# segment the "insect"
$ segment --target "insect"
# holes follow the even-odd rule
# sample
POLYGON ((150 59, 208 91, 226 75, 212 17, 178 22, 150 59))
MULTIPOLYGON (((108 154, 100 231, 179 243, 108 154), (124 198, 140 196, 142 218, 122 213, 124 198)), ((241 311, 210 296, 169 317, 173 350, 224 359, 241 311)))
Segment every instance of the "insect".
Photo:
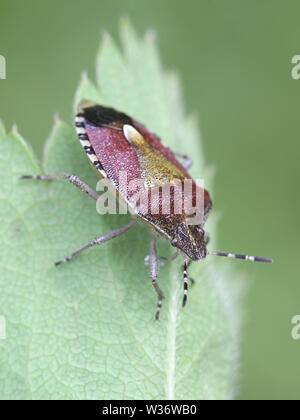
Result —
MULTIPOLYGON (((182 307, 186 305, 188 290, 188 268, 191 263, 205 258, 209 255, 213 255, 259 262, 271 263, 272 259, 238 254, 208 251, 209 236, 204 230, 204 226, 212 206, 212 202, 208 191, 197 186, 187 172, 193 163, 188 156, 173 152, 162 143, 160 139, 143 125, 122 112, 83 100, 78 107, 78 113, 75 118, 75 126, 80 143, 98 176, 108 180, 118 194, 119 198, 127 204, 131 212, 131 221, 127 225, 96 238, 83 247, 64 259, 55 263, 57 265, 70 261, 91 247, 99 245, 124 233, 131 229, 138 220, 150 225, 152 236, 148 258, 150 277, 157 296, 157 307, 155 317, 158 321, 164 296, 157 282, 159 261, 156 246, 157 238, 162 236, 169 241, 176 251, 167 261, 172 261, 180 255, 183 257, 183 298, 182 307), (139 200, 133 200, 136 190, 131 190, 121 185, 121 176, 126 173, 128 183, 140 179, 139 200), (169 187, 166 201, 162 198, 164 187, 169 187), (188 182, 190 186, 189 193, 185 193, 183 185, 188 182), (161 210, 168 201, 170 205, 165 213, 161 210), (141 204, 141 197, 148 198, 150 194, 150 200, 141 204), (189 205, 183 206, 188 195, 189 205), (152 203, 156 204, 156 211, 152 211, 152 203), (201 205, 197 204, 197 196, 200 197, 201 205)), ((98 201, 99 195, 75 175, 69 174, 57 174, 55 175, 23 175, 22 179, 34 179, 44 181, 51 181, 65 179, 80 189, 94 199, 98 201)))

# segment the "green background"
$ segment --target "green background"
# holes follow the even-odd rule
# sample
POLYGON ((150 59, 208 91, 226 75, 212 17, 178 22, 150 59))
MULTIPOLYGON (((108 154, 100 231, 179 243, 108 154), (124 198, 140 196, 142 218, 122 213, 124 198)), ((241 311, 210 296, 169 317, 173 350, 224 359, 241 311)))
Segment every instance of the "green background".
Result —
POLYGON ((291 78, 291 58, 300 53, 299 1, 267 1, 203 0, 197 1, 87 0, 83 2, 67 0, 0 0, 0 54, 5 56, 7 61, 7 80, 0 80, 0 116, 7 128, 16 121, 20 131, 32 145, 37 154, 41 156, 43 144, 51 129, 55 112, 70 123, 73 97, 83 68, 94 78, 94 59, 99 43, 101 31, 106 29, 117 39, 119 18, 127 14, 140 35, 150 27, 157 31, 161 55, 165 67, 176 70, 181 75, 187 111, 196 113, 199 119, 206 159, 215 169, 214 211, 220 215, 218 243, 221 250, 271 256, 276 260, 274 265, 254 265, 229 260, 227 264, 235 264, 249 276, 249 289, 246 298, 241 357, 239 399, 298 399, 300 395, 300 343, 291 339, 291 318, 300 312, 300 283, 298 258, 299 210, 299 129, 300 82, 291 78))

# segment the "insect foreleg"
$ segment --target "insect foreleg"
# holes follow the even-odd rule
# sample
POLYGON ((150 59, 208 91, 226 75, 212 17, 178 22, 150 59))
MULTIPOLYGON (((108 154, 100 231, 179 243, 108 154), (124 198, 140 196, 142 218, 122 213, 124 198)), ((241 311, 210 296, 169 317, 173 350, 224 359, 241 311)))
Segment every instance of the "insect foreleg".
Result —
POLYGON ((65 174, 43 175, 24 175, 20 178, 23 179, 32 179, 42 181, 53 181, 65 179, 69 181, 69 182, 77 187, 82 191, 91 197, 96 200, 99 198, 99 194, 81 180, 75 175, 69 174, 65 174))

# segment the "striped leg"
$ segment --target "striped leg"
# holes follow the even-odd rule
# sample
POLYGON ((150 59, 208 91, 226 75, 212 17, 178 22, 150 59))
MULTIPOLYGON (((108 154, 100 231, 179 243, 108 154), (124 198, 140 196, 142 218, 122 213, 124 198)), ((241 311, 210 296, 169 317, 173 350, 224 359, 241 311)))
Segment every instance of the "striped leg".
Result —
POLYGON ((150 248, 150 252, 149 256, 150 260, 150 277, 152 281, 152 284, 157 294, 158 301, 157 302, 157 309, 155 317, 155 321, 159 319, 159 317, 162 305, 162 301, 164 298, 164 296, 160 288, 157 283, 158 267, 158 259, 156 247, 156 240, 154 236, 153 236, 151 241, 150 248))
POLYGON ((187 301, 188 289, 188 272, 187 274, 188 264, 189 266, 187 259, 186 261, 185 259, 183 268, 184 284, 184 294, 183 298, 182 307, 185 307, 187 301))
POLYGON ((40 175, 24 175, 20 178, 23 179, 32 179, 42 181, 53 181, 65 179, 69 181, 69 182, 77 187, 82 191, 91 197, 96 200, 99 198, 99 194, 82 181, 76 176, 71 174, 55 174, 53 175, 46 175, 48 176, 40 175))
MULTIPOLYGON (((196 284, 195 283, 195 280, 188 275, 188 281, 189 279, 192 285, 196 284)), ((188 259, 187 265, 187 269, 189 268, 193 261, 190 259, 189 261, 188 259)), ((184 267, 183 265, 183 269, 184 271, 184 267)))
POLYGON ((195 280, 191 277, 189 275, 187 271, 188 271, 188 269, 192 263, 193 262, 190 258, 186 263, 186 269, 185 267, 185 263, 182 267, 182 270, 187 272, 187 277, 188 279, 191 283, 193 285, 195 284, 195 280))
POLYGON ((76 251, 69 256, 64 259, 57 262, 54 264, 57 266, 63 263, 68 262, 75 258, 81 254, 88 249, 94 246, 95 245, 99 245, 116 237, 119 236, 127 231, 136 223, 136 219, 132 219, 130 223, 120 228, 107 233, 107 234, 98 237, 80 249, 76 251))

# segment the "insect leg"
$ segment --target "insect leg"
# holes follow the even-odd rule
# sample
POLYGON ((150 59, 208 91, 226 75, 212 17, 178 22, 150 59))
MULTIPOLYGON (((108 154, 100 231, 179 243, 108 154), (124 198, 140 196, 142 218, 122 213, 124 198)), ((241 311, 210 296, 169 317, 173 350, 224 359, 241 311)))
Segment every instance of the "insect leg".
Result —
POLYGON ((188 292, 188 281, 189 279, 192 285, 196 284, 195 283, 195 280, 188 275, 188 271, 187 271, 189 267, 192 263, 194 261, 190 260, 186 261, 186 259, 183 266, 182 266, 184 278, 184 294, 182 306, 184 307, 186 304, 188 292))
POLYGON ((96 238, 92 241, 83 247, 73 253, 69 256, 64 259, 57 262, 54 264, 57 266, 63 263, 68 262, 75 258, 88 249, 94 246, 95 245, 99 245, 124 233, 130 229, 136 222, 136 220, 132 219, 130 223, 122 227, 107 233, 103 235, 96 238))
POLYGON ((173 152, 175 156, 181 158, 185 160, 183 161, 182 166, 186 169, 188 169, 192 166, 193 162, 191 158, 187 155, 177 152, 173 152))
MULTIPOLYGON (((192 285, 196 284, 195 283, 195 280, 193 278, 188 275, 188 281, 189 279, 192 285)), ((187 268, 189 268, 193 261, 191 260, 192 259, 188 260, 187 264, 187 268)))
MULTIPOLYGON (((158 257, 158 261, 160 264, 161 265, 165 265, 163 264, 168 263, 174 261, 179 255, 179 250, 177 250, 174 254, 169 257, 158 257)), ((147 267, 149 265, 150 257, 148 254, 144 259, 144 263, 147 267)))
POLYGON ((56 174, 54 175, 24 175, 20 178, 23 179, 32 179, 42 181, 53 181, 65 179, 69 181, 69 182, 77 187, 82 191, 91 197, 96 200, 99 198, 99 194, 96 192, 90 187, 82 181, 75 175, 69 174, 56 174))
MULTIPOLYGON (((188 275, 188 279, 191 283, 193 285, 195 284, 195 280, 191 277, 188 275)), ((188 260, 187 263, 187 269, 189 268, 193 261, 192 260, 188 260)), ((184 266, 183 264, 182 269, 184 272, 184 266)))
POLYGON ((179 250, 177 249, 175 253, 169 257, 159 257, 159 261, 164 262, 162 263, 166 263, 174 261, 179 255, 179 250))
POLYGON ((164 296, 161 290, 156 281, 157 280, 158 270, 158 259, 156 247, 156 239, 153 235, 150 246, 150 255, 149 253, 150 261, 150 277, 152 281, 152 284, 157 294, 158 301, 157 302, 157 309, 155 317, 156 320, 160 319, 159 318, 160 313, 164 296))
POLYGON ((188 264, 189 266, 187 259, 186 261, 185 259, 183 268, 184 284, 184 294, 183 298, 182 307, 184 307, 186 305, 188 292, 188 272, 187 274, 188 264))

